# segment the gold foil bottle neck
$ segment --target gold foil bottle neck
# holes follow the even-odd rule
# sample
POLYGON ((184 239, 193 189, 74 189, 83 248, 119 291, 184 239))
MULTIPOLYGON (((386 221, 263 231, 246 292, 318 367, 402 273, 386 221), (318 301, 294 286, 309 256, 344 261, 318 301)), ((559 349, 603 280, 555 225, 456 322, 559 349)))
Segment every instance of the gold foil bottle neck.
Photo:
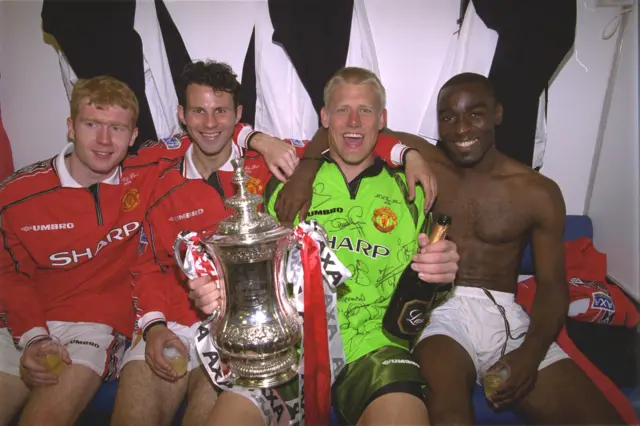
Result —
POLYGON ((433 229, 431 234, 429 238, 430 243, 432 244, 446 238, 446 233, 448 229, 448 225, 444 225, 436 224, 433 229))
POLYGON ((451 219, 449 216, 443 215, 434 225, 430 234, 429 239, 430 243, 432 244, 446 238, 446 234, 448 230, 451 223, 451 219))

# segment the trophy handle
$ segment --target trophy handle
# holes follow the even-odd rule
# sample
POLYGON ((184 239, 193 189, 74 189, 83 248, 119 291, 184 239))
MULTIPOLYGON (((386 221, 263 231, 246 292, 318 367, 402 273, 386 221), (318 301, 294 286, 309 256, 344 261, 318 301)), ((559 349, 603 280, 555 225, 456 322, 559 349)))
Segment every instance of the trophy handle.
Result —
POLYGON ((189 279, 193 279, 198 278, 192 274, 184 269, 184 258, 182 257, 181 250, 183 244, 188 247, 188 246, 193 244, 188 237, 193 231, 180 231, 174 243, 173 247, 174 251, 173 255, 176 262, 178 266, 182 271, 189 279))
MULTIPOLYGON (((295 248, 300 248, 299 244, 294 237, 293 232, 281 238, 276 245, 274 260, 274 282, 277 287, 275 292, 278 296, 279 304, 290 314, 297 314, 298 309, 296 307, 297 287, 295 282, 290 282, 287 276, 291 254, 295 248), (288 285, 292 285, 291 291, 289 291, 288 285)), ((300 274, 302 265, 300 263, 297 265, 300 269, 300 274)))
MULTIPOLYGON (((192 280, 199 277, 195 269, 195 259, 189 259, 194 270, 189 271, 185 267, 185 259, 181 253, 181 249, 184 244, 187 248, 186 253, 188 254, 196 245, 198 250, 205 258, 209 253, 205 250, 205 246, 201 243, 194 242, 191 237, 195 232, 187 230, 180 232, 174 242, 173 251, 174 258, 178 266, 188 279, 192 280)), ((225 297, 224 280, 221 274, 222 269, 217 257, 214 253, 210 253, 211 260, 213 264, 213 271, 216 276, 214 277, 217 281, 217 286, 222 290, 223 298, 225 297)), ((225 311, 223 302, 222 306, 217 308, 210 316, 207 321, 216 321, 223 316, 225 311)))

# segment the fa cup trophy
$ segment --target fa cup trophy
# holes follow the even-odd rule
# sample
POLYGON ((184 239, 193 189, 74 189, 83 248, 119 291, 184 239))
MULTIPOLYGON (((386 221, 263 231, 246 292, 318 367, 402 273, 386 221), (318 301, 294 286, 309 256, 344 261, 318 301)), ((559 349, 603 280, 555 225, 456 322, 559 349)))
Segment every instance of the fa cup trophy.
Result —
POLYGON ((285 383, 297 375, 298 371, 297 345, 301 342, 302 325, 301 320, 294 306, 292 285, 286 281, 286 267, 290 251, 297 245, 292 230, 279 225, 275 218, 258 210, 263 196, 250 193, 247 188, 248 176, 244 170, 242 159, 232 160, 234 171, 232 181, 237 187, 237 194, 224 200, 227 206, 234 209, 233 214, 218 224, 217 229, 203 232, 199 236, 200 245, 195 247, 187 237, 189 231, 181 232, 174 244, 174 254, 177 262, 187 276, 193 275, 185 270, 181 250, 182 244, 187 244, 188 249, 203 250, 215 264, 219 285, 224 295, 224 303, 213 315, 211 333, 213 344, 230 369, 232 383, 249 388, 266 388, 285 383))

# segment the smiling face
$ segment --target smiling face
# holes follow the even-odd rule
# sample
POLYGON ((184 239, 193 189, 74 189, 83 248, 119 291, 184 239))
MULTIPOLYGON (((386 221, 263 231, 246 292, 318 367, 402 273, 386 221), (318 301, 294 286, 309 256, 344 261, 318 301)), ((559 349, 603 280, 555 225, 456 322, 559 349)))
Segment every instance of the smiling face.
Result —
POLYGON ((233 95, 226 91, 216 91, 213 87, 197 84, 190 84, 186 90, 185 106, 180 105, 178 110, 180 120, 185 126, 194 144, 195 154, 203 154, 208 157, 214 157, 230 149, 234 128, 240 119, 242 111, 242 106, 234 107, 233 95))
POLYGON ((373 83, 363 83, 357 84, 344 82, 337 84, 333 87, 326 106, 321 111, 322 125, 329 130, 330 155, 340 167, 348 181, 350 181, 372 164, 374 159, 372 153, 378 138, 379 131, 386 126, 386 111, 383 107, 381 98, 373 83))
POLYGON ((128 149, 134 142, 138 132, 135 126, 135 113, 131 108, 125 109, 117 105, 108 105, 104 106, 90 103, 88 99, 83 99, 78 103, 75 117, 67 119, 68 136, 74 143, 74 150, 69 160, 69 171, 76 181, 83 185, 90 185, 106 179, 112 174, 127 154, 128 149))
POLYGON ((480 163, 488 152, 495 148, 495 126, 500 124, 502 120, 502 106, 496 101, 495 97, 486 86, 478 82, 462 82, 457 84, 445 85, 438 96, 438 125, 441 144, 448 157, 459 167, 473 167, 480 163))
POLYGON ((133 145, 138 133, 136 126, 139 108, 136 96, 126 84, 110 76, 99 76, 88 79, 79 79, 73 86, 70 104, 71 113, 67 121, 68 137, 74 144, 74 150, 66 160, 71 176, 81 185, 88 186, 106 179, 110 177, 125 157, 129 147, 133 145))

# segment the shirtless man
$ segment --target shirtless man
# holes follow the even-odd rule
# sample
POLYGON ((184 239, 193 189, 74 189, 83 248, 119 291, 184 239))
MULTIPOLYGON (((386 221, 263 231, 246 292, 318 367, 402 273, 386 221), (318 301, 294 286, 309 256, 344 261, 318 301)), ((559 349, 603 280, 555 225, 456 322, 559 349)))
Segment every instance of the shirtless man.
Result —
MULTIPOLYGON (((620 418, 599 390, 582 371, 554 342, 567 314, 568 290, 565 282, 563 232, 565 217, 565 205, 560 189, 553 181, 501 154, 495 147, 495 127, 502 121, 502 108, 488 79, 478 74, 464 73, 451 78, 441 89, 438 100, 439 150, 414 136, 396 133, 407 145, 416 147, 428 159, 438 181, 439 193, 433 210, 455 218, 449 233, 461 255, 454 296, 432 313, 430 323, 416 342, 414 353, 430 386, 427 401, 431 424, 473 424, 474 417, 471 395, 476 381, 499 360, 510 367, 510 375, 490 401, 497 407, 510 407, 533 424, 620 424, 620 418), (518 267, 528 235, 532 240, 536 271, 537 290, 530 317, 513 301, 517 286, 518 267)), ((288 194, 304 192, 302 187, 310 170, 299 168, 290 181, 288 194)), ((295 199, 296 208, 291 209, 291 201, 279 200, 285 214, 299 208, 304 201, 299 194, 295 199)))

